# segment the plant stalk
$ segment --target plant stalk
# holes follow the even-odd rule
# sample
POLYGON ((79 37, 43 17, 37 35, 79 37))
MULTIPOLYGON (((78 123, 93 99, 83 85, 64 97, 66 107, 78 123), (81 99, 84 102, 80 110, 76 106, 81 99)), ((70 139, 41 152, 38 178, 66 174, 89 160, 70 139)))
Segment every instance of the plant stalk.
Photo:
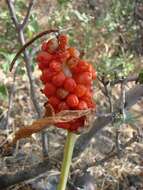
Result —
POLYGON ((64 156, 62 166, 60 180, 57 190, 66 190, 66 187, 68 179, 69 172, 72 159, 73 152, 74 146, 76 139, 76 134, 69 131, 68 132, 65 145, 64 152, 64 156))

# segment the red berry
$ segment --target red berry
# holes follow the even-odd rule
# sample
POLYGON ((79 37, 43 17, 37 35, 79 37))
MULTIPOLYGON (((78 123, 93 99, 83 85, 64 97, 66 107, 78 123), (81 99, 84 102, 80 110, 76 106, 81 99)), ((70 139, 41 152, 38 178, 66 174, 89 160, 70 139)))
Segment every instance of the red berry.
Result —
POLYGON ((75 81, 79 84, 87 85, 91 85, 92 83, 92 74, 89 72, 86 72, 82 73, 75 78, 75 81))
POLYGON ((39 63, 38 62, 38 66, 40 70, 43 70, 47 67, 49 67, 45 65, 47 64, 39 63))
POLYGON ((88 109, 87 103, 85 101, 81 100, 78 105, 77 108, 77 109, 81 110, 88 109))
POLYGON ((66 98, 69 93, 69 92, 62 88, 58 88, 56 92, 56 94, 58 97, 58 98, 62 99, 66 98))
POLYGON ((63 72, 58 73, 57 75, 53 76, 52 81, 53 84, 58 87, 62 86, 64 82, 66 77, 65 76, 63 72))
POLYGON ((46 83, 46 84, 43 90, 43 92, 49 99, 49 97, 54 95, 56 91, 56 90, 55 86, 50 83, 46 83))
POLYGON ((73 92, 76 87, 76 83, 74 79, 71 78, 67 78, 64 83, 64 86, 65 90, 70 91, 68 92, 73 92))
POLYGON ((79 101, 77 96, 73 94, 71 94, 67 97, 66 101, 67 105, 72 108, 74 108, 78 106, 79 101))
POLYGON ((87 90, 85 86, 83 85, 79 85, 81 84, 77 85, 74 91, 75 94, 79 97, 80 97, 84 96, 87 90))
POLYGON ((53 38, 48 41, 43 43, 42 48, 42 50, 46 51, 50 53, 51 53, 55 52, 58 48, 59 44, 58 46, 58 42, 57 38, 53 38))
POLYGON ((79 73, 88 72, 92 72, 91 67, 91 65, 84 61, 80 60, 75 60, 77 61, 76 64, 71 64, 70 62, 72 61, 69 61, 69 62, 71 66, 70 67, 73 73, 78 74, 79 73))
POLYGON ((67 104, 66 105, 66 101, 65 103, 64 101, 60 103, 58 108, 60 111, 65 110, 69 110, 69 108, 67 104))
POLYGON ((85 96, 86 96, 92 99, 93 94, 92 91, 88 90, 87 90, 85 94, 85 96))
POLYGON ((68 39, 67 35, 64 35, 62 34, 58 36, 59 44, 59 49, 64 50, 66 49, 68 43, 68 39))
POLYGON ((92 65, 88 63, 88 70, 87 71, 91 73, 92 73, 93 69, 93 66, 92 65))
POLYGON ((80 72, 87 72, 85 71, 90 72, 91 72, 91 65, 85 61, 80 60, 78 63, 78 66, 80 70, 80 72))
POLYGON ((44 64, 45 66, 45 67, 49 65, 50 60, 52 59, 52 55, 49 54, 49 53, 42 51, 38 53, 36 60, 39 62, 44 64))
POLYGON ((80 72, 78 65, 78 61, 80 60, 74 57, 73 57, 69 59, 67 63, 67 64, 69 67, 72 73, 77 74, 80 72))
MULTIPOLYGON (((61 34, 56 38, 50 39, 49 41, 42 43, 42 51, 38 54, 37 59, 40 70, 42 70, 42 74, 40 78, 45 85, 45 86, 42 92, 48 97, 48 103, 54 109, 54 113, 58 113, 63 110, 82 110, 90 108, 95 108, 96 105, 93 101, 93 80, 96 79, 96 72, 91 64, 86 61, 80 59, 80 53, 77 49, 72 47, 68 47, 68 39, 66 35, 61 34)), ((85 121, 86 117, 82 117, 68 122, 56 123, 57 127, 63 128, 72 131, 77 131, 79 128, 84 126, 85 121)))
POLYGON ((47 42, 45 40, 42 44, 41 49, 44 51, 46 51, 47 47, 47 42))
POLYGON ((49 69, 46 69, 42 71, 42 75, 41 75, 40 79, 44 84, 50 81, 53 75, 52 72, 51 73, 49 69))
POLYGON ((74 57, 73 57, 69 59, 67 63, 67 65, 71 68, 69 69, 74 69, 75 66, 77 66, 79 59, 74 57))
POLYGON ((60 100, 55 96, 51 96, 49 99, 49 103, 52 105, 54 109, 58 108, 59 104, 60 104, 60 100))
POLYGON ((54 56, 55 60, 57 60, 61 62, 62 63, 66 62, 70 56, 69 52, 67 51, 57 51, 59 52, 55 52, 53 56, 54 56))
POLYGON ((49 67, 50 71, 54 72, 58 72, 61 71, 61 63, 57 61, 53 61, 49 63, 49 67))
POLYGON ((80 52, 75 48, 72 47, 68 48, 68 51, 70 55, 70 57, 77 57, 77 59, 80 55, 80 52))
POLYGON ((87 96, 83 96, 81 99, 87 103, 88 108, 95 108, 96 105, 91 98, 92 97, 87 96))

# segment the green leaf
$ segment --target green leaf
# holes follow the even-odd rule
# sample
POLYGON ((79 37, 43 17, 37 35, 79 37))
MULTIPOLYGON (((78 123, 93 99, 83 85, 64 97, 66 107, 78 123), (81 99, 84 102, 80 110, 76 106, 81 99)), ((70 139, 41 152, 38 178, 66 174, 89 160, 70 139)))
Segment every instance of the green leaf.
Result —
POLYGON ((1 66, 1 67, 5 73, 7 73, 9 69, 10 64, 13 59, 15 55, 14 53, 10 53, 0 52, 0 55, 4 58, 4 62, 1 66))
POLYGON ((67 3, 71 0, 58 0, 58 3, 62 5, 63 4, 67 3))
POLYGON ((138 82, 141 84, 143 84, 143 68, 139 74, 138 78, 138 82))
POLYGON ((0 98, 4 99, 7 98, 8 93, 7 90, 6 86, 4 85, 0 85, 0 98))

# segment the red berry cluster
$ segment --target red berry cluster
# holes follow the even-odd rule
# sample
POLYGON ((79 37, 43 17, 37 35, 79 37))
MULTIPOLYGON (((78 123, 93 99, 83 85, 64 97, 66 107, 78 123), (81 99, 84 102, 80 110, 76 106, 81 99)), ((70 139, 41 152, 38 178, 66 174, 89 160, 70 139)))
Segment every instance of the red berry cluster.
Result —
MULTIPOLYGON (((72 47, 68 47, 68 36, 61 34, 57 38, 53 38, 47 41, 42 44, 41 51, 38 53, 37 58, 39 69, 43 72, 40 78, 44 85, 44 89, 42 91, 48 98, 48 102, 53 108, 56 114, 57 113, 63 110, 81 110, 91 108, 95 108, 95 104, 92 98, 93 94, 92 93, 93 80, 96 79, 96 73, 91 64, 86 61, 80 59, 80 54, 78 50, 72 47)), ((81 117, 70 122, 64 123, 58 123, 57 125, 58 127, 67 129, 72 131, 76 131, 80 127, 84 125, 85 118, 81 117)))

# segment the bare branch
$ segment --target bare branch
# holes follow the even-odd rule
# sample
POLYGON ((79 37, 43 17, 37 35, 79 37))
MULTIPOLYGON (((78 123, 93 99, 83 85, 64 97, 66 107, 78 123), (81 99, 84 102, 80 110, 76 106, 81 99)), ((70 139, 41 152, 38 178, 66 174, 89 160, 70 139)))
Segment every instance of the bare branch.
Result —
MULTIPOLYGON (((111 90, 109 89, 108 89, 108 85, 104 84, 105 94, 105 95, 108 99, 110 111, 112 114, 113 110, 113 106, 112 99, 112 95, 109 91, 111 90)), ((110 88, 110 85, 109 87, 110 88)))
MULTIPOLYGON (((24 55, 24 59, 26 64, 26 68, 29 81, 30 87, 30 93, 32 101, 33 104, 38 117, 41 117, 41 111, 39 105, 37 101, 37 98, 35 93, 34 82, 32 78, 32 74, 30 73, 32 73, 30 63, 30 58, 28 54, 27 50, 24 49, 23 53, 24 55)), ((20 45, 23 46, 25 45, 25 41, 23 29, 24 29, 24 24, 22 29, 19 24, 15 13, 15 8, 12 3, 11 0, 6 0, 6 1, 8 5, 9 11, 12 19, 15 25, 15 27, 18 33, 18 37, 20 45)), ((47 139, 46 135, 43 131, 42 134, 42 138, 43 144, 41 144, 45 147, 43 147, 43 151, 45 154, 47 144, 44 143, 48 141, 45 141, 45 139, 47 139)), ((28 11, 25 19, 27 19, 23 22, 25 22, 25 25, 28 21, 28 17, 29 19, 31 9, 32 7, 32 3, 34 3, 34 1, 33 0, 29 6, 29 10, 28 11)))
POLYGON ((23 29, 27 26, 27 23, 29 19, 31 10, 32 10, 35 0, 31 0, 27 9, 27 13, 23 20, 24 21, 20 24, 20 28, 23 29))
POLYGON ((119 136, 120 132, 118 128, 116 130, 115 142, 117 155, 120 159, 121 153, 120 155, 121 152, 119 140, 119 136))
POLYGON ((19 29, 19 24, 16 14, 14 6, 11 0, 6 0, 6 2, 8 6, 11 18, 17 30, 19 29))
POLYGON ((103 86, 103 87, 104 88, 100 87, 102 92, 105 96, 106 97, 107 97, 109 104, 109 109, 111 113, 113 112, 113 108, 112 97, 111 86, 109 80, 106 79, 105 76, 100 77, 102 78, 99 77, 97 78, 99 81, 103 86))
MULTIPOLYGON (((37 101, 37 97, 35 95, 35 91, 34 84, 31 73, 32 73, 30 63, 30 58, 29 58, 27 50, 26 49, 23 53, 24 55, 24 59, 26 64, 25 64, 27 72, 28 78, 29 78, 30 88, 30 92, 32 93, 30 93, 32 101, 38 116, 39 118, 41 115, 41 111, 39 105, 37 101)), ((23 31, 19 31, 19 40, 21 44, 22 47, 25 43, 25 41, 23 31)))
MULTIPOLYGON (((24 53, 24 59, 26 64, 26 68, 29 80, 30 86, 31 98, 36 111, 38 115, 39 118, 40 116, 40 110, 39 106, 37 102, 37 98, 36 98, 34 90, 34 86, 31 73, 30 60, 29 55, 28 57, 28 53, 26 50, 22 53, 24 53)), ((11 17, 15 25, 15 27, 18 33, 19 41, 22 47, 25 43, 24 34, 23 32, 23 29, 20 28, 19 25, 15 12, 15 7, 13 5, 11 0, 6 0, 6 1, 8 5, 9 10, 11 15, 11 17)))
POLYGON ((6 119, 6 127, 8 133, 9 124, 9 120, 10 116, 13 103, 14 94, 15 90, 15 85, 16 75, 17 69, 15 69, 13 77, 13 82, 11 86, 11 88, 9 94, 9 98, 8 109, 6 119))
POLYGON ((125 82, 124 83, 132 82, 136 82, 138 78, 138 76, 130 76, 130 77, 118 79, 115 80, 110 82, 111 87, 112 86, 117 84, 125 82))

